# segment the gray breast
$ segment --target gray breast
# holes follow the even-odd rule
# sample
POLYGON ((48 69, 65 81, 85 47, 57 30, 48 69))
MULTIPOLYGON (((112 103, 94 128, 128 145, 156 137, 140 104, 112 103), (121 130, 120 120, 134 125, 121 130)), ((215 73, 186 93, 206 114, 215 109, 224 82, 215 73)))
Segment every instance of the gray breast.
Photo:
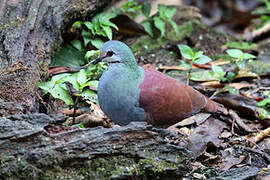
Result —
POLYGON ((139 98, 140 90, 139 85, 143 80, 143 72, 139 77, 128 69, 122 64, 111 64, 107 70, 103 74, 100 80, 98 90, 98 97, 99 103, 101 108, 104 112, 113 122, 117 124, 124 125, 128 124, 133 121, 144 121, 146 118, 146 114, 144 110, 139 107, 139 98))

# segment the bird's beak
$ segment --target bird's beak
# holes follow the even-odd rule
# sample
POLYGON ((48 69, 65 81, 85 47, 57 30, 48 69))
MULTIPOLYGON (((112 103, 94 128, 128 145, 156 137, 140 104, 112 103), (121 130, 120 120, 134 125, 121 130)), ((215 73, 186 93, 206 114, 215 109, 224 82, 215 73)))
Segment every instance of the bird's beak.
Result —
POLYGON ((103 57, 98 57, 98 58, 92 61, 90 62, 95 65, 103 60, 103 57))
POLYGON ((90 62, 95 65, 96 64, 100 62, 105 58, 106 58, 106 54, 104 52, 100 52, 100 56, 96 59, 90 62))

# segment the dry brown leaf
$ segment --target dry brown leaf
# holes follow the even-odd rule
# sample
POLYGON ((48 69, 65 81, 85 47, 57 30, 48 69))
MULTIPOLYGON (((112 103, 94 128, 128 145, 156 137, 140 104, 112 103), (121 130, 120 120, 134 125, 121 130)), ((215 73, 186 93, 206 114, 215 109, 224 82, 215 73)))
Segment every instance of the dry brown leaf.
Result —
POLYGON ((236 89, 240 89, 248 87, 255 87, 255 85, 254 84, 246 83, 230 83, 229 86, 235 88, 236 89))
POLYGON ((206 149, 207 149, 209 145, 214 145, 215 147, 219 147, 220 145, 220 139, 218 138, 225 127, 226 126, 225 123, 213 118, 209 118, 208 120, 201 125, 194 129, 188 139, 188 149, 194 153, 195 157, 197 157, 204 153, 206 149))
POLYGON ((223 88, 224 86, 224 84, 222 84, 218 81, 207 81, 209 82, 205 82, 201 83, 202 86, 207 87, 219 88, 223 88))

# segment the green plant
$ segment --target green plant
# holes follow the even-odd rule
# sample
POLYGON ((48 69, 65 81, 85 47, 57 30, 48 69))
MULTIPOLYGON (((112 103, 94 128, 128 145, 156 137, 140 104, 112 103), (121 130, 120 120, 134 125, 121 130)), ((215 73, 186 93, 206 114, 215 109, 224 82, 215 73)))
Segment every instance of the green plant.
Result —
POLYGON ((178 47, 182 55, 185 59, 189 60, 191 61, 186 61, 182 60, 179 62, 181 66, 186 67, 188 70, 189 68, 188 76, 188 80, 190 77, 190 73, 193 65, 196 64, 205 64, 211 61, 212 61, 212 59, 205 55, 203 55, 203 51, 196 51, 191 48, 190 47, 186 45, 180 44, 178 47))
POLYGON ((260 21, 260 25, 259 23, 258 27, 259 28, 270 22, 270 15, 269 17, 270 9, 270 1, 268 0, 259 0, 265 4, 265 7, 262 9, 257 9, 259 10, 252 11, 252 14, 256 15, 260 15, 260 17, 255 20, 258 20, 260 21))
POLYGON ((135 1, 133 0, 129 0, 121 6, 121 13, 129 13, 131 14, 133 19, 137 16, 139 12, 142 8, 142 5, 137 5, 139 4, 135 1))
POLYGON ((244 49, 248 50, 252 49, 258 45, 255 43, 250 43, 252 44, 245 42, 227 42, 226 45, 226 47, 231 48, 240 49, 244 49))
POLYGON ((83 47, 86 47, 90 42, 95 48, 99 49, 103 43, 103 42, 100 37, 105 37, 111 40, 112 38, 112 28, 118 30, 118 28, 114 23, 110 22, 110 19, 114 18, 118 14, 112 13, 107 13, 103 12, 98 14, 94 16, 91 22, 89 21, 83 21, 85 22, 80 21, 76 21, 72 26, 74 29, 81 28, 82 28, 81 34, 84 42, 82 45, 82 42, 76 39, 71 42, 74 47, 80 51, 84 49, 83 47))
POLYGON ((263 93, 265 97, 266 95, 266 98, 259 102, 258 101, 258 106, 262 107, 266 107, 270 105, 270 91, 264 91, 263 93))
POLYGON ((203 55, 203 51, 196 51, 191 48, 190 47, 186 45, 180 44, 179 46, 178 44, 179 51, 180 49, 181 55, 186 59, 191 61, 187 61, 181 60, 179 64, 189 69, 191 69, 193 64, 205 64, 213 60, 209 57, 205 55, 203 55))
POLYGON ((73 96, 72 98, 72 93, 70 93, 68 83, 72 85, 72 88, 74 88, 76 92, 75 93, 76 99, 80 98, 85 100, 89 100, 95 103, 98 103, 97 99, 97 95, 95 91, 91 90, 85 87, 88 87, 97 88, 98 84, 98 80, 101 75, 102 75, 103 71, 106 67, 104 64, 99 64, 95 66, 96 65, 89 64, 88 68, 86 69, 81 69, 79 72, 75 73, 65 73, 53 76, 48 82, 42 82, 37 84, 37 86, 43 90, 44 94, 50 93, 54 98, 60 99, 64 101, 67 105, 75 105, 77 100, 74 101, 73 96))
POLYGON ((233 87, 227 85, 222 89, 227 90, 228 90, 230 94, 239 94, 239 90, 233 87))
POLYGON ((223 83, 228 82, 230 83, 234 78, 235 77, 235 73, 231 72, 225 72, 221 66, 217 66, 213 65, 211 66, 212 70, 212 71, 209 72, 211 76, 212 76, 217 79, 221 82, 223 83))
POLYGON ((179 34, 179 30, 178 26, 172 19, 176 12, 176 8, 172 7, 168 7, 164 5, 159 4, 158 7, 158 16, 155 16, 154 19, 154 24, 156 28, 160 30, 161 34, 161 37, 164 37, 165 35, 165 29, 166 25, 165 22, 167 22, 172 26, 174 30, 177 35, 179 34))
POLYGON ((270 91, 264 91, 263 93, 266 98, 265 97, 262 101, 258 102, 259 109, 258 107, 257 110, 257 111, 260 117, 260 118, 265 119, 270 119, 270 91))
POLYGON ((141 10, 143 14, 146 18, 147 19, 140 24, 144 27, 144 28, 147 33, 148 33, 150 37, 153 37, 153 33, 152 26, 150 22, 151 20, 149 16, 150 16, 151 8, 151 4, 148 2, 144 2, 142 6, 142 10, 141 10))
POLYGON ((245 53, 238 49, 229 49, 225 52, 231 57, 235 59, 231 60, 231 62, 239 69, 244 69, 245 67, 245 61, 243 60, 247 60, 257 58, 253 55, 248 53, 245 53))

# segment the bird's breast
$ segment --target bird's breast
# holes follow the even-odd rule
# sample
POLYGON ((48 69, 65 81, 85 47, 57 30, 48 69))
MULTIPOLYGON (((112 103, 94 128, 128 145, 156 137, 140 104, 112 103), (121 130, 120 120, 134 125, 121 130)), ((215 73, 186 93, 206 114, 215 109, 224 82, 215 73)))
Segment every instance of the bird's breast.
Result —
POLYGON ((113 66, 108 68, 103 74, 100 80, 98 88, 98 97, 99 103, 101 108, 110 119, 116 123, 121 125, 125 125, 132 121, 141 121, 145 119, 146 115, 143 109, 139 107, 139 96, 140 92, 139 85, 143 80, 143 74, 139 75, 131 71, 125 67, 121 65, 117 66, 113 66))

